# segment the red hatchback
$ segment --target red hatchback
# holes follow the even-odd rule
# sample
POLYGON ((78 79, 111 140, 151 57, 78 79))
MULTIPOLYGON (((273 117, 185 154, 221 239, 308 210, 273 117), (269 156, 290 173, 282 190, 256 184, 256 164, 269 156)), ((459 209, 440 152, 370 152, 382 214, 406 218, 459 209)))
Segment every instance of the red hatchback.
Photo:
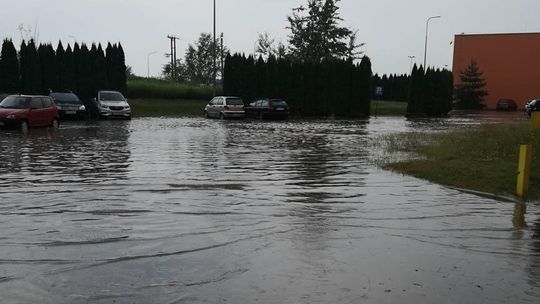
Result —
POLYGON ((37 96, 13 95, 5 98, 0 104, 0 128, 19 128, 25 132, 29 127, 48 126, 52 126, 58 129, 59 123, 59 114, 56 106, 51 98, 46 96, 37 96))

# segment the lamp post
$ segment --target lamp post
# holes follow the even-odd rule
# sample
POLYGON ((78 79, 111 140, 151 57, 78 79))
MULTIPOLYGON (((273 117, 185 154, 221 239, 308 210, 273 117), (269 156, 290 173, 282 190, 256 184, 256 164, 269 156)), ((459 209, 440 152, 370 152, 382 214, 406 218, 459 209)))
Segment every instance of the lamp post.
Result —
POLYGON ((410 73, 412 73, 413 65, 413 59, 417 58, 414 56, 408 56, 408 57, 410 60, 410 73))
POLYGON ((216 0, 214 0, 213 3, 213 96, 217 96, 217 81, 216 77, 217 71, 216 72, 217 66, 217 52, 216 27, 216 0))
POLYGON ((427 56, 428 38, 428 34, 429 24, 430 20, 435 19, 441 18, 441 16, 431 16, 433 17, 429 17, 426 22, 426 28, 425 45, 424 62, 424 67, 423 65, 424 71, 428 68, 426 67, 427 61, 427 56))
POLYGON ((149 53, 148 52, 147 59, 147 78, 150 78, 150 56, 156 54, 157 52, 158 51, 154 51, 149 53))

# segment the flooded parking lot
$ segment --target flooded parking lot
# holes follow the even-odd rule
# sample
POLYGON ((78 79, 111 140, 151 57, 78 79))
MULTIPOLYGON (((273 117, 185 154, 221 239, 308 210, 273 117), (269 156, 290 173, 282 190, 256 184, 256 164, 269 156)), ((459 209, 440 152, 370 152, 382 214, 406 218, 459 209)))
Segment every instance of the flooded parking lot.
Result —
MULTIPOLYGON (((16 132, 0 132, 0 303, 381 303, 538 303, 540 299, 540 205, 533 203, 525 205, 479 197, 379 169, 372 162, 374 152, 369 142, 378 136, 394 132, 442 130, 479 123, 475 116, 447 120, 407 121, 401 118, 375 118, 363 121, 303 121, 269 122, 220 121, 191 118, 66 123, 58 131, 43 129, 31 130, 26 136, 16 132)), ((488 121, 497 121, 498 117, 487 117, 488 121)))

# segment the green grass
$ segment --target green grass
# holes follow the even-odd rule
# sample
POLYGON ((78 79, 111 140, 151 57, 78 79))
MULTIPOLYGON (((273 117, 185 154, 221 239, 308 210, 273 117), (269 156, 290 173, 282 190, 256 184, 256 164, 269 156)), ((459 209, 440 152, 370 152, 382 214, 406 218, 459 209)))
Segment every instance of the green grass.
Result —
POLYGON ((371 103, 371 115, 376 116, 405 116, 407 108, 407 102, 387 101, 379 101, 373 100, 371 103))
POLYGON ((181 99, 204 100, 210 100, 213 95, 213 88, 208 86, 184 84, 156 79, 137 78, 139 79, 132 79, 128 80, 128 98, 135 99, 139 98, 158 99, 181 99))
POLYGON ((204 100, 169 99, 130 99, 129 102, 132 108, 132 115, 135 117, 178 117, 187 116, 192 117, 199 116, 203 116, 203 110, 208 101, 204 100))
POLYGON ((414 155, 413 159, 384 165, 388 169, 414 176, 441 184, 455 187, 500 195, 511 195, 515 193, 516 185, 519 145, 528 143, 533 144, 534 151, 531 181, 531 189, 528 199, 540 199, 540 131, 530 132, 527 124, 522 122, 480 126, 472 129, 451 131, 446 133, 426 134, 417 133, 391 136, 382 139, 385 143, 387 148, 395 152, 406 152, 414 155))

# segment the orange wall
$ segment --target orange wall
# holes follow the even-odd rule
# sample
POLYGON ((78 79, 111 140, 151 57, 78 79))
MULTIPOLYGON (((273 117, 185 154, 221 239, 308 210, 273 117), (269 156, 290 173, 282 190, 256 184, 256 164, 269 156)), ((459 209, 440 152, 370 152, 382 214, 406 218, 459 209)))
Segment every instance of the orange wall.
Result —
POLYGON ((486 89, 489 93, 484 103, 491 109, 495 108, 498 99, 505 98, 515 99, 519 108, 523 108, 527 100, 540 98, 540 33, 526 33, 522 34, 498 34, 476 35, 455 35, 453 71, 455 84, 459 83, 459 73, 466 69, 472 58, 476 61, 487 83, 486 89))

